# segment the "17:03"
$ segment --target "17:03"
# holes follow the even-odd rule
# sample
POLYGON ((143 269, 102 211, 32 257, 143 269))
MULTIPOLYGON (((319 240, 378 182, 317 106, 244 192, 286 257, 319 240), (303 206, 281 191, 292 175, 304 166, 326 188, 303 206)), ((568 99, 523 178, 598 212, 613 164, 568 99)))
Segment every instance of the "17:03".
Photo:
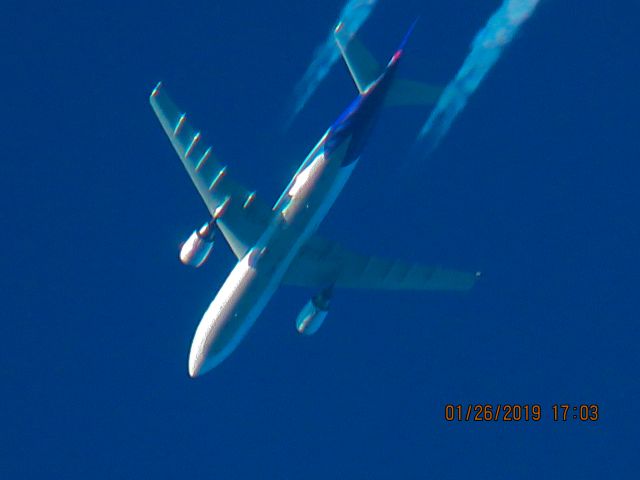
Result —
POLYGON ((572 406, 568 404, 552 404, 553 416, 553 421, 566 421, 569 419, 584 421, 595 421, 599 420, 599 408, 597 404, 583 404, 575 406, 572 406))

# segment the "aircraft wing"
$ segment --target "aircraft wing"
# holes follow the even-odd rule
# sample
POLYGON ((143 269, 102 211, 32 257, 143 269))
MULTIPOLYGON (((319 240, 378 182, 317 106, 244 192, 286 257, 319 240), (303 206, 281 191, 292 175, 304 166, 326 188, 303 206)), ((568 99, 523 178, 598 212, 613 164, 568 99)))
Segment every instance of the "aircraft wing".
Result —
POLYGON ((315 236, 310 239, 303 247, 286 274, 283 283, 289 285, 316 288, 323 288, 331 284, 343 288, 393 290, 416 290, 463 291, 472 288, 480 273, 470 273, 412 264, 400 261, 373 257, 352 252, 334 242, 315 236))
POLYGON ((239 258, 252 246, 263 232, 272 214, 270 207, 255 197, 255 193, 236 182, 229 175, 226 166, 220 162, 199 131, 194 129, 183 111, 179 110, 159 83, 150 95, 150 103, 169 139, 212 216, 217 217, 224 212, 217 222, 220 229, 230 245, 235 255, 239 258))

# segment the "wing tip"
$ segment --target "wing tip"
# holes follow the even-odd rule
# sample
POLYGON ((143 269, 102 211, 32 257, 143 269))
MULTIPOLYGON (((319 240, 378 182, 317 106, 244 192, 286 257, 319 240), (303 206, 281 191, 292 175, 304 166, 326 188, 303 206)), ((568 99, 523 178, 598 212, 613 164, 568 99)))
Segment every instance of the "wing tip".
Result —
POLYGON ((467 285, 461 288, 461 290, 463 290, 467 291, 472 289, 480 279, 482 276, 482 272, 480 271, 474 271, 476 272, 470 274, 469 276, 469 280, 467 285))

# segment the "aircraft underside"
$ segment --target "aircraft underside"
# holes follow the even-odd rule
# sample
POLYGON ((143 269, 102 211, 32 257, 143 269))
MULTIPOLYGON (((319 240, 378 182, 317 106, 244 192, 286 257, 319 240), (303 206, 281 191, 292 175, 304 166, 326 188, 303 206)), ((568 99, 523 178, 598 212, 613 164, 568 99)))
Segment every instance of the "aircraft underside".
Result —
POLYGON ((180 258, 183 263, 197 267, 205 263, 210 256, 215 238, 221 234, 238 260, 197 327, 189 357, 189 374, 193 377, 203 374, 223 361, 238 345, 262 312, 281 283, 315 289, 318 293, 303 307, 296 321, 298 332, 309 335, 315 333, 326 317, 333 288, 368 288, 388 290, 469 290, 478 275, 358 254, 315 234, 355 168, 382 108, 386 104, 408 104, 405 89, 417 93, 414 99, 417 104, 435 100, 432 88, 419 88, 420 83, 396 80, 395 76, 404 41, 385 68, 380 68, 354 37, 342 38, 340 28, 336 29, 336 40, 360 94, 327 131, 303 162, 274 206, 270 208, 256 193, 236 182, 183 112, 177 108, 160 84, 151 93, 150 102, 172 144, 212 216, 201 228, 194 231, 181 249, 180 258))

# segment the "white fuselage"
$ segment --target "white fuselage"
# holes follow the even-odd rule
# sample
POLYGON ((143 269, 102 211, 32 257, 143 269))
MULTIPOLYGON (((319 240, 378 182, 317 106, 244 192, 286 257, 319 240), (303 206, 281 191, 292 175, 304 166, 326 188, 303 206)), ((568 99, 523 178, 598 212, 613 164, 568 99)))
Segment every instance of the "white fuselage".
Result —
POLYGON ((304 162, 274 207, 273 219, 254 246, 238 261, 207 310, 197 328, 191 348, 189 359, 189 374, 193 377, 200 375, 216 366, 234 350, 266 306, 280 284, 289 267, 301 248, 318 227, 335 201, 355 167, 357 160, 343 166, 342 162, 350 142, 350 137, 331 152, 325 153, 325 135, 304 162))

